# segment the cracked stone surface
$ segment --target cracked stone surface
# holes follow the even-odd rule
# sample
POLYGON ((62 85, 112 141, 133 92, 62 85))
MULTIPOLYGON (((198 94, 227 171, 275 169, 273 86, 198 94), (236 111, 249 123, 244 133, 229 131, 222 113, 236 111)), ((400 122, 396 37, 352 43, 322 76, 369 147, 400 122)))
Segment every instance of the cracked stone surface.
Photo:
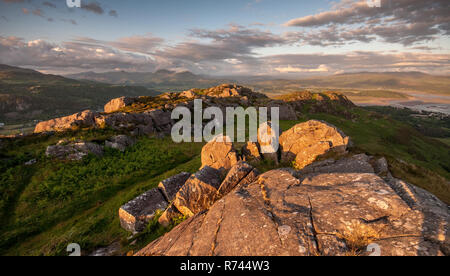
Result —
POLYGON ((190 217, 200 212, 209 208, 214 203, 217 192, 221 184, 221 175, 219 170, 206 166, 195 174, 189 177, 189 178, 175 196, 173 203, 177 210, 185 216, 190 217))
MULTIPOLYGON (((367 255, 365 247, 371 243, 377 243, 381 250, 381 255, 448 255, 450 235, 448 227, 450 216, 448 206, 424 190, 405 184, 416 200, 416 204, 412 205, 401 196, 400 189, 395 189, 385 180, 373 173, 365 172, 362 165, 363 172, 333 172, 333 163, 327 170, 324 164, 322 171, 306 174, 282 169, 270 171, 259 176, 257 180, 247 185, 240 186, 211 206, 209 210, 198 213, 140 251, 137 255, 198 256, 266 256, 347 255, 352 254, 367 255), (359 239, 368 238, 363 247, 354 252, 352 240, 355 237, 359 239)), ((339 161, 353 163, 359 160, 364 163, 365 157, 357 156, 339 161)))

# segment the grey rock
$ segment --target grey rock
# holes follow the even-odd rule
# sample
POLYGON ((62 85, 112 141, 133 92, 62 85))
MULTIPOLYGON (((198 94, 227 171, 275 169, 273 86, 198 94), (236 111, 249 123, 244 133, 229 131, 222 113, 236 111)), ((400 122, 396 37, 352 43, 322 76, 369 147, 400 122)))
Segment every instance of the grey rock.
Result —
POLYGON ((78 142, 76 143, 71 143, 66 145, 62 144, 52 145, 54 146, 48 146, 46 150, 46 156, 56 158, 61 160, 78 161, 82 159, 89 154, 93 154, 99 156, 103 156, 103 150, 102 146, 94 143, 88 142, 78 142))
POLYGON ((161 191, 165 197, 168 202, 172 202, 174 199, 176 194, 181 188, 189 178, 191 174, 186 172, 182 172, 159 183, 158 187, 161 191))
POLYGON ((124 205, 119 209, 119 213, 120 223, 123 228, 128 231, 135 233, 143 231, 148 223, 153 219, 155 215, 158 210, 163 211, 167 208, 168 204, 164 197, 158 188, 155 188, 141 195, 130 201, 124 205))
POLYGON ((108 147, 116 149, 123 152, 129 147, 134 145, 136 142, 136 140, 128 136, 124 135, 118 135, 112 137, 105 142, 105 146, 108 147))

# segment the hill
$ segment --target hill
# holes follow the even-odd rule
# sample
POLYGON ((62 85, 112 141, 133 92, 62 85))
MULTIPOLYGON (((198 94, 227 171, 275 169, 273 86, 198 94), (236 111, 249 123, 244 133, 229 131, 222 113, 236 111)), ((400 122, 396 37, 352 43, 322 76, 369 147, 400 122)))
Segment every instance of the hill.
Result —
MULTIPOLYGON (((119 112, 97 114, 99 124, 94 127, 81 127, 51 134, 39 134, 11 139, 0 139, 0 190, 2 197, 0 203, 0 255, 67 255, 66 246, 74 242, 80 244, 85 255, 101 247, 116 245, 118 249, 117 254, 125 254, 130 251, 136 252, 175 226, 179 221, 166 228, 153 221, 139 234, 132 237, 120 226, 118 211, 123 205, 145 192, 158 186, 159 182, 182 172, 195 173, 202 164, 202 148, 205 143, 175 143, 168 137, 162 138, 163 132, 167 131, 166 124, 173 124, 167 117, 166 105, 172 108, 178 104, 186 104, 194 98, 209 98, 208 104, 221 106, 244 101, 259 104, 282 106, 286 112, 293 109, 292 120, 281 120, 281 129, 286 131, 298 124, 312 119, 325 121, 335 126, 351 137, 353 146, 349 150, 349 156, 364 154, 386 159, 392 175, 433 193, 446 203, 450 203, 449 172, 449 147, 445 144, 422 134, 407 122, 398 121, 385 114, 367 110, 353 105, 344 96, 333 93, 314 95, 310 93, 298 93, 274 100, 241 87, 220 86, 215 88, 190 91, 173 95, 169 94, 152 97, 137 98, 129 102, 118 99, 123 105, 117 105, 119 112), (72 156, 81 158, 76 161, 53 158, 49 149, 65 149, 90 143, 104 148, 103 156, 93 154, 72 156), (122 151, 108 147, 112 138, 119 134, 132 136, 136 143, 122 151), (140 123, 141 118, 149 127, 131 125, 140 123)), ((261 163, 254 165, 263 173, 283 166, 295 169, 295 163, 276 164, 265 158, 261 163)), ((236 144, 237 153, 244 153, 243 145, 236 144)), ((318 197, 313 197, 314 205, 318 197)))
POLYGON ((353 94, 352 96, 359 96, 354 94, 361 93, 361 96, 386 97, 392 96, 393 98, 402 96, 397 92, 408 93, 414 92, 441 95, 450 95, 450 77, 446 76, 435 76, 417 72, 385 72, 381 73, 369 72, 361 72, 359 73, 351 73, 326 76, 320 76, 308 78, 291 80, 282 79, 270 80, 266 80, 251 82, 252 86, 261 90, 262 92, 270 94, 277 94, 281 92, 287 92, 294 91, 303 88, 333 89, 339 89, 341 92, 353 94))
POLYGON ((67 77, 79 80, 87 80, 119 85, 134 85, 143 86, 159 90, 170 91, 186 90, 193 87, 204 88, 213 86, 225 82, 222 80, 194 74, 188 71, 178 72, 167 70, 159 70, 153 73, 149 72, 127 72, 123 71, 99 73, 91 72, 86 72, 77 74, 67 75, 67 77))
POLYGON ((150 96, 158 94, 157 92, 143 87, 125 86, 97 83, 78 81, 60 76, 43 74, 37 71, 4 65, 0 65, 0 122, 8 124, 18 124, 35 120, 43 120, 69 114, 86 109, 98 109, 102 107, 105 102, 123 95, 131 96, 144 95, 150 96))

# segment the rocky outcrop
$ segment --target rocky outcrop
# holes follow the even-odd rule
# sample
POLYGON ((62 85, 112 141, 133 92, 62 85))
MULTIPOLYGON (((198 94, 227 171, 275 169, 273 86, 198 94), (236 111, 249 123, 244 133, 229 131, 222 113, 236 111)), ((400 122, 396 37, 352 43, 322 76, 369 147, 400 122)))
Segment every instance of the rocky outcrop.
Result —
POLYGON ((104 112, 106 113, 110 113, 118 111, 127 106, 132 104, 132 103, 136 102, 138 98, 134 97, 121 97, 112 100, 105 105, 104 108, 104 112))
POLYGON ((132 146, 136 143, 136 140, 135 139, 125 135, 118 135, 112 137, 105 142, 105 147, 116 149, 123 152, 129 147, 132 146))
POLYGON ((393 188, 392 184, 373 173, 367 173, 370 164, 364 155, 339 160, 339 164, 327 164, 317 165, 314 173, 300 173, 290 169, 272 170, 260 176, 250 184, 240 186, 217 202, 207 211, 201 212, 182 223, 167 234, 151 243, 136 255, 141 256, 163 255, 168 256, 271 256, 370 255, 370 248, 377 248, 379 254, 384 256, 425 255, 448 255, 450 237, 449 228, 450 216, 448 207, 430 194, 418 188, 405 184, 417 203, 413 209, 405 199, 400 187, 393 188))
POLYGON ((335 127, 327 123, 314 120, 313 120, 297 125, 280 135, 279 141, 281 149, 281 161, 287 163, 295 161, 295 165, 297 169, 301 169, 317 160, 317 158, 331 152, 335 154, 343 154, 346 152, 349 142, 349 138, 343 133, 335 127))
POLYGON ((103 147, 97 144, 89 142, 82 142, 72 143, 66 144, 62 141, 56 145, 48 146, 46 150, 46 156, 49 157, 56 158, 61 160, 74 161, 79 161, 89 154, 93 154, 99 156, 103 155, 103 147))
POLYGON ((143 231, 148 222, 152 220, 158 210, 163 211, 167 208, 168 204, 163 195, 159 189, 155 188, 143 194, 124 205, 119 209, 119 217, 121 226, 128 231, 135 233, 143 231))
POLYGON ((211 140, 209 143, 204 146, 201 153, 202 167, 208 166, 215 169, 223 169, 228 170, 238 162, 239 158, 237 153, 231 141, 230 137, 220 135, 211 140))
POLYGON ((39 133, 57 131, 55 132, 70 130, 77 130, 81 128, 87 128, 95 126, 95 118, 98 114, 98 113, 88 110, 82 112, 78 113, 65 117, 55 119, 43 122, 41 122, 36 125, 34 133, 39 133))

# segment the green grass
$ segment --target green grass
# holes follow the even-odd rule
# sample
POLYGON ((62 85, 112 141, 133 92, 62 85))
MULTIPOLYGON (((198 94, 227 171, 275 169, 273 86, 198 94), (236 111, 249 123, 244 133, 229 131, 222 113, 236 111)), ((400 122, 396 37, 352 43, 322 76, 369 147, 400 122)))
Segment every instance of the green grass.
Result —
MULTIPOLYGON (((4 201, 0 242, 0 253, 4 255, 66 255, 65 249, 68 244, 74 242, 80 244, 84 252, 89 252, 98 247, 108 245, 129 235, 121 229, 118 220, 118 210, 121 205, 149 189, 156 187, 160 181, 182 171, 195 172, 200 166, 199 153, 203 144, 173 144, 170 139, 142 138, 137 144, 124 153, 109 149, 102 158, 91 156, 80 162, 67 163, 50 160, 38 154, 39 161, 36 165, 29 167, 22 166, 22 160, 16 160, 17 165, 2 171, 2 187, 8 187, 10 197, 2 197, 4 201), (24 176, 14 178, 15 174, 24 176)), ((40 145, 44 148, 48 141, 41 141, 40 145)), ((17 148, 11 152, 21 151, 17 148)), ((39 146, 35 144, 32 148, 39 146)))

